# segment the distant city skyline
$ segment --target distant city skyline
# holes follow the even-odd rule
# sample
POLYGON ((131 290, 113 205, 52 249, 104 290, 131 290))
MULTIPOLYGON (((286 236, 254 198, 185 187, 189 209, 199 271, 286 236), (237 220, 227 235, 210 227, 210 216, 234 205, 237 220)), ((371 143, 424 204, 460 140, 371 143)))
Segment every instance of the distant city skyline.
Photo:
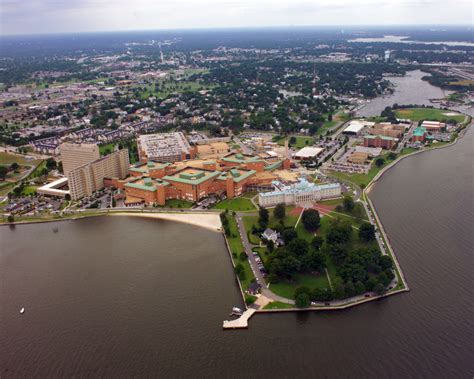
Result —
POLYGON ((292 1, 280 0, 136 0, 132 2, 123 0, 35 0, 20 2, 16 0, 0 0, 0 35, 117 31, 169 29, 244 27, 307 26, 318 26, 341 25, 349 26, 366 25, 471 25, 473 17, 473 7, 471 0, 458 0, 454 1, 438 0, 299 0, 292 1))

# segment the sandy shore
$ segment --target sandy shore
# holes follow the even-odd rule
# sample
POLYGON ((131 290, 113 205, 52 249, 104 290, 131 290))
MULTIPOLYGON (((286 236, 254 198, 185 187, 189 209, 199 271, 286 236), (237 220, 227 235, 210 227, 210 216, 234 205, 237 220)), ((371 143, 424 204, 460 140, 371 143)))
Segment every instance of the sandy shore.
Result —
POLYGON ((114 212, 109 215, 116 216, 143 217, 167 220, 181 222, 186 223, 192 225, 203 227, 211 230, 216 231, 220 230, 222 226, 220 219, 219 214, 205 213, 166 213, 162 212, 156 213, 146 213, 118 212, 116 213, 114 212))

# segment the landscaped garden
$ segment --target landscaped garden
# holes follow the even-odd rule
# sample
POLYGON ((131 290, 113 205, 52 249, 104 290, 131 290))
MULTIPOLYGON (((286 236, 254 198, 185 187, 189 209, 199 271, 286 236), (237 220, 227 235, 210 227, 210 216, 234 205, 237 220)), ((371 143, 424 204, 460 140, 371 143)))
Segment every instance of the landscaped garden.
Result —
POLYGON ((271 228, 279 232, 280 239, 284 241, 284 246, 279 246, 273 241, 263 241, 265 245, 252 249, 260 254, 268 274, 267 280, 270 284, 270 289, 276 294, 289 299, 295 299, 297 306, 308 306, 310 301, 327 301, 349 297, 369 291, 383 293, 394 276, 391 270, 392 264, 390 257, 382 256, 375 238, 375 231, 373 226, 367 222, 362 218, 351 216, 355 204, 350 200, 343 199, 339 210, 348 214, 332 212, 320 218, 319 212, 313 209, 305 210, 301 218, 288 214, 280 208, 280 212, 260 209, 258 216, 247 216, 242 219, 251 243, 260 244, 261 235, 266 228, 271 228))
POLYGON ((252 211, 256 210, 255 206, 254 205, 249 198, 243 197, 244 196, 235 198, 227 199, 226 199, 220 202, 213 207, 215 209, 219 209, 233 211, 252 211))

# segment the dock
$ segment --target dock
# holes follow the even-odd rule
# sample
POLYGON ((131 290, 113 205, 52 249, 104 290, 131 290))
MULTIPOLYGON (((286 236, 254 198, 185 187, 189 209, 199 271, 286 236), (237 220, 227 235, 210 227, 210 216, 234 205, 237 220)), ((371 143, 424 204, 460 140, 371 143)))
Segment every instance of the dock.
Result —
POLYGON ((223 329, 239 329, 248 328, 248 320, 253 316, 256 311, 257 310, 253 308, 249 308, 245 311, 244 311, 240 317, 234 320, 227 320, 223 321, 223 329))

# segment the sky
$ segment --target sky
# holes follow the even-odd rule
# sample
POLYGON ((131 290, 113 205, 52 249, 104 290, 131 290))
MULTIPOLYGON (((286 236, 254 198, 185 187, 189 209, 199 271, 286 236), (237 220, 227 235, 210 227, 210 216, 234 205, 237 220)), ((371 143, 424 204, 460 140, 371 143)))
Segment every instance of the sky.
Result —
POLYGON ((473 23, 473 2, 468 0, 226 0, 0 0, 0 35, 131 30, 238 27, 273 26, 364 25, 468 25, 473 23))

